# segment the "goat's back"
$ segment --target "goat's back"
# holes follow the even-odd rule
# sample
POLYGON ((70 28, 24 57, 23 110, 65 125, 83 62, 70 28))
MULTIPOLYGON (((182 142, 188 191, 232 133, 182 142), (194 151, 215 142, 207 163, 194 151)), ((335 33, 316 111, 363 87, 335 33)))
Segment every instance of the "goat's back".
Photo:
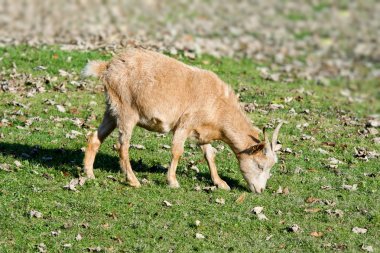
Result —
POLYGON ((117 111, 121 104, 127 104, 137 111, 142 122, 148 124, 152 124, 151 119, 160 122, 165 122, 170 128, 174 126, 181 116, 185 113, 190 114, 194 113, 203 114, 208 117, 214 114, 218 108, 217 101, 221 99, 231 100, 236 103, 237 99, 229 87, 225 84, 212 72, 189 66, 181 62, 174 59, 158 53, 142 49, 128 49, 127 51, 113 58, 108 64, 107 70, 104 73, 103 78, 106 84, 107 93, 110 93, 111 101, 117 111))

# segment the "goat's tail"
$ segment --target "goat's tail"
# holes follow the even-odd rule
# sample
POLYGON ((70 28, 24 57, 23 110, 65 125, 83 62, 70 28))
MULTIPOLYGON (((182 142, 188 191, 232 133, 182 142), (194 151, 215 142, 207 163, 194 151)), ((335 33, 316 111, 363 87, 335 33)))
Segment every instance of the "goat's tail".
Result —
POLYGON ((88 62, 84 69, 82 71, 82 75, 86 77, 92 76, 93 77, 101 77, 107 68, 108 63, 109 62, 96 60, 97 61, 92 61, 88 62))

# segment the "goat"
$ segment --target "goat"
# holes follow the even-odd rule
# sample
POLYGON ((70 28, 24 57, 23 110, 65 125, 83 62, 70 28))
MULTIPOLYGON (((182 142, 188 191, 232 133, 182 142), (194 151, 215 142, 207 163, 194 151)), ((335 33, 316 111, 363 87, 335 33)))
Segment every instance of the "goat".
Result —
POLYGON ((218 175, 215 163, 215 150, 210 143, 215 140, 221 140, 229 145, 239 161, 240 169, 251 191, 260 193, 264 190, 270 174, 270 169, 277 161, 276 151, 281 147, 277 142, 278 135, 282 122, 277 126, 273 134, 272 142, 270 143, 264 131, 264 141, 259 140, 260 130, 253 126, 245 115, 241 108, 237 97, 234 93, 215 73, 190 66, 162 54, 143 49, 128 49, 123 53, 114 56, 109 62, 101 61, 90 61, 83 71, 84 76, 91 76, 100 78, 105 85, 106 107, 103 120, 97 131, 93 132, 89 137, 84 160, 84 172, 88 178, 95 178, 93 171, 93 165, 95 157, 100 145, 117 126, 119 130, 119 150, 121 170, 130 186, 141 187, 133 171, 130 163, 128 150, 133 129, 136 125, 148 130, 162 133, 173 132, 172 147, 171 146, 172 159, 167 172, 167 180, 169 187, 176 188, 180 186, 176 178, 176 170, 179 159, 184 151, 184 143, 188 137, 193 137, 198 141, 208 165, 213 183, 219 188, 229 190, 228 184, 218 175))

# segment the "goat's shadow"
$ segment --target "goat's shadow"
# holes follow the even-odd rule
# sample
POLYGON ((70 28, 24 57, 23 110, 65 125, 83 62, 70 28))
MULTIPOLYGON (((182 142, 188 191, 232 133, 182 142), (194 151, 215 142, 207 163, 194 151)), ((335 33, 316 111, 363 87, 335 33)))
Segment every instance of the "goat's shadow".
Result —
MULTIPOLYGON (((48 148, 37 145, 32 145, 0 142, 0 155, 5 157, 10 156, 15 159, 28 161, 30 164, 40 165, 77 176, 81 168, 84 154, 80 149, 56 148, 48 148)), ((120 171, 119 162, 118 157, 103 153, 100 151, 96 156, 94 164, 94 168, 115 173, 120 171)), ((132 159, 131 164, 134 171, 148 173, 157 173, 164 174, 167 170, 162 165, 157 164, 150 166, 143 162, 141 159, 137 160, 132 159)), ((232 188, 247 189, 241 185, 239 181, 235 179, 223 177, 223 178, 232 188)), ((209 173, 201 172, 196 176, 206 183, 211 183, 209 173)), ((184 174, 180 170, 178 174, 184 174)))

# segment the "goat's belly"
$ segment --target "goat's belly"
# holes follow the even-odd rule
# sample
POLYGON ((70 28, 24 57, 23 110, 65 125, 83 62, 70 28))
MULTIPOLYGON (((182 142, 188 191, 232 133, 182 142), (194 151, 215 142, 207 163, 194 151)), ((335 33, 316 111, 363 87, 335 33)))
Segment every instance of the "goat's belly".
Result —
POLYGON ((147 118, 141 118, 138 123, 137 125, 150 131, 152 131, 162 133, 167 133, 171 131, 173 127, 172 124, 165 122, 157 118, 145 119, 147 118))

